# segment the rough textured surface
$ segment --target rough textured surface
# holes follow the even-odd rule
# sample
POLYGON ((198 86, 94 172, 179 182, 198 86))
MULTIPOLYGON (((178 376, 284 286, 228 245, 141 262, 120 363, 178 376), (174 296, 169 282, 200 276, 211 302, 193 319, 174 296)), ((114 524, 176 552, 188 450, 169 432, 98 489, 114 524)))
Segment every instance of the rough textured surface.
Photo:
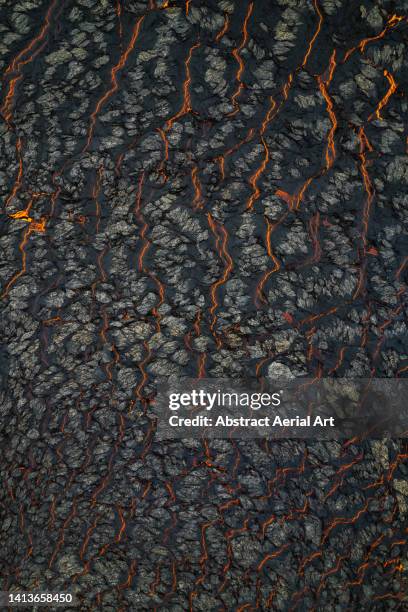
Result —
POLYGON ((157 377, 175 375, 220 377, 293 375, 406 377, 407 371, 406 281, 407 277, 407 97, 406 2, 323 0, 153 2, 90 0, 65 1, 3 0, 0 4, 2 74, 0 184, 2 199, 0 255, 1 303, 1 549, 3 589, 76 590, 83 610, 353 610, 407 610, 407 444, 402 440, 338 443, 192 441, 156 443, 148 416, 157 377))

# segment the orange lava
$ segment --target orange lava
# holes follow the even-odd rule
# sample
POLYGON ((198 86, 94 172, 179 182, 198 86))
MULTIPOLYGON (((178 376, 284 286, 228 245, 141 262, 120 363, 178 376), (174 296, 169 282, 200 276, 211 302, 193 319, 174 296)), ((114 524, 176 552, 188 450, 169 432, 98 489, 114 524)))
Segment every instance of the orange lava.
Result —
POLYGON ((363 53, 367 44, 378 40, 383 38, 388 31, 394 28, 402 21, 406 21, 406 17, 394 14, 390 16, 385 27, 379 34, 372 37, 365 38, 361 41, 354 47, 348 50, 345 55, 343 62, 346 62, 353 53, 358 49, 363 53))
POLYGON ((314 7, 316 12, 318 16, 318 23, 314 34, 312 38, 309 43, 308 48, 302 62, 301 67, 304 68, 307 63, 313 48, 315 42, 321 30, 323 22, 323 16, 318 5, 317 0, 313 0, 314 7))
POLYGON ((29 43, 24 49, 22 49, 7 68, 3 78, 14 73, 18 75, 9 81, 8 90, 2 107, 0 111, 9 126, 12 118, 12 106, 15 93, 15 89, 18 82, 22 77, 21 68, 25 65, 33 61, 33 60, 45 46, 44 43, 35 49, 36 45, 43 42, 47 34, 51 24, 51 18, 57 4, 57 0, 53 0, 49 7, 45 16, 43 25, 41 27, 39 32, 29 43))
POLYGON ((235 79, 237 83, 237 88, 235 92, 232 96, 231 100, 235 110, 229 116, 236 114, 239 110, 237 99, 241 93, 244 86, 242 82, 242 77, 245 67, 244 63, 241 57, 241 52, 246 45, 248 40, 248 32, 247 27, 249 19, 253 11, 253 7, 254 3, 250 1, 248 8, 243 24, 242 29, 243 34, 241 42, 239 46, 233 49, 232 54, 238 64, 238 68, 235 79))
POLYGON ((397 88, 397 85, 393 76, 390 72, 385 69, 383 73, 387 80, 390 86, 385 95, 380 101, 377 106, 375 110, 368 119, 370 121, 375 117, 380 120, 382 120, 381 114, 381 110, 386 106, 390 98, 395 92, 397 88))
POLYGON ((180 109, 174 116, 167 120, 165 130, 166 132, 170 130, 175 122, 182 117, 192 111, 192 106, 190 89, 191 79, 190 65, 194 51, 202 45, 198 40, 190 49, 186 60, 185 61, 185 79, 183 85, 183 101, 182 105, 180 109))
POLYGON ((259 282, 256 289, 256 299, 260 302, 266 303, 266 300, 263 291, 264 287, 270 276, 279 270, 281 266, 278 260, 274 254, 272 249, 271 242, 271 236, 272 232, 276 229, 277 224, 272 224, 269 219, 265 216, 265 221, 267 226, 266 237, 266 243, 267 251, 268 255, 273 262, 274 266, 272 269, 266 271, 259 282))
POLYGON ((141 16, 136 22, 133 31, 131 39, 125 51, 121 55, 118 62, 111 70, 111 87, 101 96, 96 105, 95 109, 91 115, 90 124, 88 131, 87 140, 82 152, 86 152, 90 146, 93 136, 96 123, 97 117, 102 108, 109 99, 118 89, 117 73, 124 68, 130 55, 134 48, 139 35, 144 16, 141 16))
POLYGON ((336 131, 338 124, 336 115, 333 109, 333 102, 329 95, 327 88, 331 81, 336 67, 336 51, 334 50, 330 60, 329 75, 325 81, 321 76, 317 76, 318 85, 327 105, 327 109, 332 125, 327 138, 327 146, 325 155, 326 161, 326 172, 333 166, 336 155, 334 140, 334 135, 336 131))
POLYGON ((264 157, 260 165, 253 175, 250 177, 249 181, 252 188, 252 193, 247 203, 246 209, 251 211, 256 201, 259 197, 261 193, 257 183, 265 170, 267 166, 269 159, 269 150, 262 135, 261 137, 262 144, 264 148, 264 157))
POLYGON ((218 33, 215 38, 215 42, 220 42, 220 41, 223 37, 227 31, 229 26, 229 16, 227 13, 225 16, 224 23, 223 27, 221 29, 218 33))
POLYGON ((212 305, 209 312, 212 317, 212 321, 210 325, 211 331, 213 334, 219 349, 221 346, 221 342, 219 337, 215 330, 216 321, 217 321, 216 311, 219 305, 217 298, 217 289, 227 281, 233 268, 233 261, 227 250, 228 233, 224 227, 219 223, 217 224, 209 212, 207 214, 207 218, 212 232, 216 240, 216 248, 220 258, 224 263, 224 270, 222 276, 211 285, 210 293, 212 305))

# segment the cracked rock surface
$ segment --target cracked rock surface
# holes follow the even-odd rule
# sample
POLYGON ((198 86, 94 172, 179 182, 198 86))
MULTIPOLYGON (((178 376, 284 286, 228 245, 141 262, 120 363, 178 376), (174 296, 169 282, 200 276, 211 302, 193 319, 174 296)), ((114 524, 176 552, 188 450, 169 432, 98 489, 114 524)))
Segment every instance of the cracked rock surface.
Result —
POLYGON ((408 275, 407 238, 407 3, 402 1, 352 2, 341 0, 211 1, 4 0, 0 3, 1 121, 0 126, 1 440, 1 589, 76 592, 81 610, 282 610, 407 610, 408 446, 403 439, 340 442, 193 440, 157 442, 148 413, 159 377, 322 376, 395 378, 408 376, 406 289, 408 275))

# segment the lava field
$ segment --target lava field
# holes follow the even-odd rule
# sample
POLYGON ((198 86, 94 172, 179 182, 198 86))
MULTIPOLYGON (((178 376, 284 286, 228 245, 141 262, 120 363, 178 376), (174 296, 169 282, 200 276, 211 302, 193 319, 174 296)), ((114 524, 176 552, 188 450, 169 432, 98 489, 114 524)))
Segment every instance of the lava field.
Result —
POLYGON ((407 290, 408 271, 407 2, 386 0, 182 0, 3 0, 0 4, 0 132, 0 293, 1 297, 0 402, 0 570, 2 591, 74 592, 80 611, 296 611, 408 610, 408 438, 328 441, 200 439, 157 441, 150 411, 160 378, 195 378, 286 377, 403 378, 408 376, 407 290))

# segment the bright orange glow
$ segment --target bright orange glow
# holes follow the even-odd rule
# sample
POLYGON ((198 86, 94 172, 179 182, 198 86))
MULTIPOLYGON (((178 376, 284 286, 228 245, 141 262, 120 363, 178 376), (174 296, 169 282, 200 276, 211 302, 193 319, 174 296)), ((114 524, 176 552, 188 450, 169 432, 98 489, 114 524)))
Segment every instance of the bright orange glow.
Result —
POLYGON ((215 42, 220 42, 220 41, 223 37, 227 31, 229 26, 229 16, 230 15, 226 14, 224 20, 224 24, 220 31, 218 33, 215 38, 215 42))
POLYGON ((51 17, 57 4, 57 0, 53 0, 45 16, 43 25, 41 27, 39 32, 29 43, 24 49, 22 49, 7 68, 4 74, 4 78, 13 73, 17 73, 17 76, 13 78, 9 81, 8 90, 2 107, 0 111, 4 118, 9 125, 12 117, 12 106, 16 85, 22 77, 21 72, 21 68, 32 61, 38 55, 45 45, 44 39, 47 34, 51 24, 51 17), (39 43, 44 43, 35 49, 33 48, 39 43))
POLYGON ((264 134, 269 123, 276 115, 278 113, 274 111, 279 107, 275 101, 271 96, 270 98, 270 106, 264 119, 260 130, 260 134, 262 135, 264 134))
POLYGON ((390 86, 384 97, 380 101, 377 106, 374 112, 370 116, 368 120, 371 121, 375 115, 376 119, 382 120, 381 114, 381 110, 386 106, 390 98, 395 92, 397 88, 397 85, 392 74, 388 71, 384 69, 383 73, 387 80, 390 86))
POLYGON ((309 43, 308 47, 301 66, 303 69, 306 65, 312 51, 315 42, 321 30, 323 22, 323 16, 318 5, 317 0, 313 0, 314 7, 319 19, 316 30, 312 38, 309 43))
POLYGON ((23 57, 32 50, 35 45, 43 39, 48 30, 50 26, 50 19, 53 11, 58 1, 53 0, 46 14, 44 22, 37 36, 31 40, 29 44, 14 58, 12 62, 8 67, 5 72, 5 76, 10 73, 18 71, 20 63, 23 57))
POLYGON ((35 199, 38 198, 42 195, 47 195, 49 194, 33 193, 31 198, 26 207, 22 210, 18 210, 17 212, 9 214, 8 217, 11 219, 20 219, 21 221, 25 221, 30 224, 29 228, 30 232, 35 232, 44 233, 46 226, 46 217, 41 217, 40 221, 36 221, 30 216, 30 212, 35 199))
POLYGON ((269 150, 262 135, 261 138, 264 149, 264 157, 261 164, 255 172, 251 177, 249 181, 253 191, 247 203, 247 210, 252 210, 254 204, 259 197, 261 192, 257 184, 261 176, 265 170, 269 160, 269 150))
POLYGON ((243 24, 242 29, 243 34, 241 42, 239 46, 233 49, 232 54, 238 64, 238 68, 235 79, 237 83, 237 88, 235 92, 232 96, 231 101, 235 109, 229 116, 236 114, 239 110, 237 99, 241 93, 244 86, 241 79, 245 68, 245 66, 240 54, 243 49, 246 45, 248 40, 248 32, 247 28, 248 22, 253 10, 253 2, 250 2, 243 24))
POLYGON ((220 171, 222 179, 225 179, 225 164, 226 158, 234 153, 242 146, 250 141, 253 137, 255 133, 255 128, 250 128, 246 136, 239 142, 224 153, 216 158, 218 162, 220 167, 220 171))
POLYGON ((307 189, 312 182, 315 177, 313 176, 307 179, 300 190, 297 194, 293 201, 295 210, 296 209, 297 211, 300 207, 301 202, 303 201, 303 197, 307 189))
POLYGON ((192 111, 192 106, 190 90, 191 78, 190 66, 192 57, 194 51, 202 45, 198 40, 190 49, 187 58, 185 62, 185 80, 183 84, 183 102, 181 107, 179 111, 172 117, 166 122, 166 126, 165 130, 169 131, 175 122, 182 117, 192 111))
POLYGON ((18 212, 9 215, 10 218, 16 219, 20 219, 25 221, 30 222, 32 221, 32 218, 28 216, 27 209, 23 209, 25 210, 16 211, 18 212))
POLYGON ((333 109, 333 102, 329 95, 327 88, 331 81, 336 67, 336 51, 334 50, 330 61, 329 74, 326 81, 320 76, 317 77, 318 85, 327 105, 327 109, 332 125, 327 138, 327 144, 325 156, 326 158, 326 172, 333 166, 336 157, 336 153, 334 141, 334 137, 338 124, 336 115, 333 109))
POLYGON ((272 269, 266 271, 262 277, 256 289, 256 299, 260 302, 266 302, 263 292, 264 287, 266 283, 269 279, 271 275, 278 271, 281 267, 279 262, 272 250, 271 241, 271 234, 276 228, 278 224, 272 224, 269 219, 265 216, 266 225, 267 223, 266 242, 267 252, 274 265, 272 269))
POLYGON ((31 221, 31 227, 32 231, 41 232, 39 233, 44 233, 46 228, 46 220, 43 216, 39 222, 31 221))
POLYGON ((101 96, 96 105, 95 109, 91 115, 90 124, 88 131, 87 140, 82 152, 86 152, 90 146, 93 136, 97 118, 98 115, 104 105, 114 93, 118 90, 117 73, 123 69, 126 64, 129 57, 134 48, 139 35, 141 26, 145 17, 143 16, 136 21, 133 31, 131 39, 125 51, 121 55, 118 62, 111 70, 111 87, 101 96))
POLYGON ((402 21, 406 21, 407 17, 394 15, 390 16, 384 29, 377 35, 363 39, 360 43, 346 52, 343 62, 346 62, 353 53, 358 49, 363 53, 367 44, 378 40, 383 38, 387 32, 395 27, 402 21))

